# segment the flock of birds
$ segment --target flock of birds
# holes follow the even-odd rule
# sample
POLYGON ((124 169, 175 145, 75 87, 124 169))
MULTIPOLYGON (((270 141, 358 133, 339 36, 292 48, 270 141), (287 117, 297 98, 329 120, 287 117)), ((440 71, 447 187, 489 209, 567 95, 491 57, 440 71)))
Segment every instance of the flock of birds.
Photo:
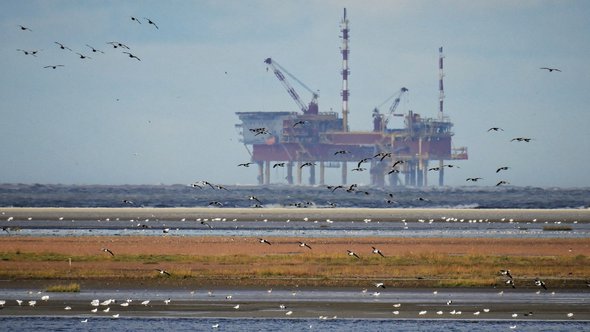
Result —
MULTIPOLYGON (((106 53, 99 48, 86 43, 84 51, 80 49, 79 50, 75 50, 67 46, 62 42, 58 41, 54 41, 54 43, 58 49, 76 54, 79 59, 86 60, 93 58, 88 55, 90 51, 93 55, 93 56, 106 53)), ((141 61, 139 57, 130 52, 131 48, 122 42, 116 41, 109 41, 104 43, 114 49, 118 49, 129 58, 141 61)), ((143 20, 133 16, 130 16, 130 20, 139 24, 145 23, 159 29, 158 25, 152 20, 144 16, 143 20)), ((30 56, 37 57, 44 49, 26 49, 18 48, 17 51, 22 53, 26 56, 30 56)), ((43 66, 43 68, 50 69, 57 69, 66 66, 63 64, 51 64, 43 66)), ((22 25, 18 25, 19 29, 24 32, 34 32, 31 28, 22 25)))

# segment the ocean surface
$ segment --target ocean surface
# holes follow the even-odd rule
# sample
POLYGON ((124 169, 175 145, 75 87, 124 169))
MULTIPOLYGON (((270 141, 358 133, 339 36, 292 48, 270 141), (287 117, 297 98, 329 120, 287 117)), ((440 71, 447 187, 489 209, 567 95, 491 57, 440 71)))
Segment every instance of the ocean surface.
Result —
POLYGON ((460 332, 483 331, 526 331, 537 332, 546 331, 550 332, 561 331, 590 331, 590 323, 575 321, 520 321, 498 320, 471 320, 467 321, 447 320, 438 320, 342 319, 321 320, 315 319, 245 319, 241 318, 229 319, 177 318, 89 318, 87 322, 81 322, 87 318, 77 317, 20 317, 8 318, 2 317, 0 323, 3 331, 151 331, 289 331, 339 331, 438 331, 455 331, 460 332))
POLYGON ((573 188, 501 187, 468 186, 460 187, 396 188, 387 189, 358 186, 347 192, 346 188, 330 189, 326 186, 288 186, 284 185, 260 186, 222 186, 218 188, 216 184, 209 185, 201 183, 198 188, 188 185, 86 185, 0 184, 0 207, 194 207, 254 207, 287 207, 300 208, 311 207, 404 208, 477 208, 556 209, 560 208, 575 209, 586 209, 590 207, 590 188, 573 188), (252 195, 258 200, 250 199, 252 195))

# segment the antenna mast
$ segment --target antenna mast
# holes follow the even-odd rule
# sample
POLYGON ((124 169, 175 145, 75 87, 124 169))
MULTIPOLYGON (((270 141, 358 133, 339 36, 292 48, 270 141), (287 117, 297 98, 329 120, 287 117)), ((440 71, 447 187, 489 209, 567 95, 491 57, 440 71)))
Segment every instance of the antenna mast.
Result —
POLYGON ((349 91, 348 88, 348 77, 349 73, 348 62, 349 49, 348 45, 349 39, 349 32, 348 21, 346 13, 346 8, 344 8, 343 17, 342 22, 341 20, 342 46, 341 50, 342 56, 342 78, 343 82, 341 95, 342 97, 342 106, 343 128, 344 131, 349 131, 348 122, 349 105, 348 104, 349 91))
POLYGON ((445 95, 444 96, 443 76, 444 78, 443 65, 443 61, 444 57, 443 53, 443 49, 442 45, 439 49, 439 120, 443 120, 443 103, 445 95))

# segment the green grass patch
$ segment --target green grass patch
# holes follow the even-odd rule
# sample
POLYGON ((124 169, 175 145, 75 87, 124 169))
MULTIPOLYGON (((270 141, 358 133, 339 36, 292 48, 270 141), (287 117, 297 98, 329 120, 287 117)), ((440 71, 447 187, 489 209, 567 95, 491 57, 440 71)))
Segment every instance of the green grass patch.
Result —
POLYGON ((80 285, 77 283, 72 283, 68 284, 58 285, 53 285, 46 288, 46 292, 80 292, 80 285))

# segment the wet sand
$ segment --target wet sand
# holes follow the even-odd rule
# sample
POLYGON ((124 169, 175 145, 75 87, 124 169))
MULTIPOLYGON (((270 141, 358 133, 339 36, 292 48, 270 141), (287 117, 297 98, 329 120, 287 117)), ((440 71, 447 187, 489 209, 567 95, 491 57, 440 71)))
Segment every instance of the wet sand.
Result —
POLYGON ((434 219, 439 220, 443 217, 449 218, 485 220, 494 221, 507 221, 511 219, 518 221, 530 221, 535 219, 539 222, 549 221, 580 222, 590 222, 590 209, 394 209, 348 208, 306 208, 302 209, 294 208, 0 208, 0 216, 6 218, 12 217, 17 220, 24 220, 31 218, 38 220, 56 220, 60 218, 77 220, 112 219, 149 219, 172 220, 203 218, 225 218, 229 220, 237 219, 241 221, 258 221, 266 219, 273 220, 301 220, 305 218, 322 220, 329 219, 336 221, 361 221, 367 218, 382 221, 398 221, 402 219, 412 220, 423 219, 434 219))

